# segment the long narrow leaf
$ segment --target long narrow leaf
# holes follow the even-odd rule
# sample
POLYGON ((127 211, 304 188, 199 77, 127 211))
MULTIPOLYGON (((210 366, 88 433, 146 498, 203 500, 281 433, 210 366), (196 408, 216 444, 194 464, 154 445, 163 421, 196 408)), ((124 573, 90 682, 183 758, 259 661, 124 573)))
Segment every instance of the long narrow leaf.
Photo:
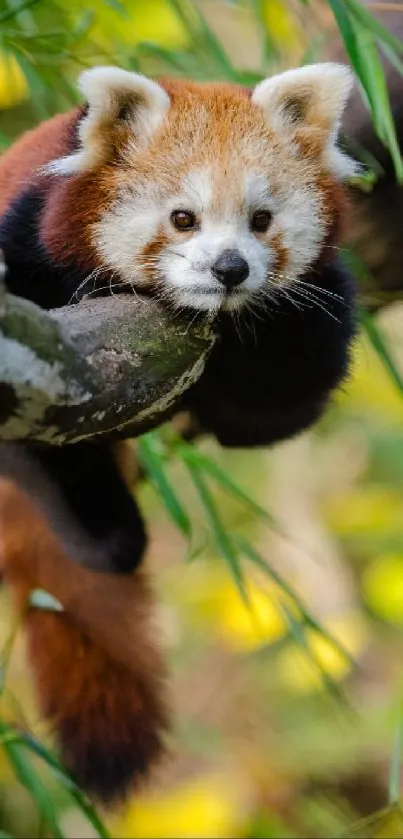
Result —
POLYGON ((246 506, 254 513, 269 522, 272 526, 277 526, 274 516, 250 497, 224 470, 219 467, 217 463, 201 452, 193 447, 188 445, 183 445, 176 448, 176 452, 186 463, 191 463, 197 468, 202 469, 212 477, 235 498, 246 506))
POLYGON ((0 697, 4 689, 7 671, 13 648, 16 638, 22 622, 22 616, 18 615, 14 620, 0 655, 0 697))
POLYGON ((403 835, 403 812, 399 806, 394 805, 385 808, 361 820, 357 823, 353 825, 344 833, 338 839, 400 839, 403 835))
POLYGON ((55 775, 70 794, 78 807, 88 820, 96 832, 100 839, 110 839, 110 834, 91 803, 83 791, 78 786, 52 754, 47 750, 35 739, 25 734, 22 737, 22 744, 44 760, 45 763, 51 768, 55 775))
POLYGON ((96 812, 90 801, 51 752, 45 748, 42 744, 33 737, 24 732, 15 733, 10 729, 19 746, 30 751, 46 763, 58 780, 65 788, 94 829, 97 835, 102 839, 110 839, 110 834, 96 812))
POLYGON ((246 587, 238 555, 236 550, 221 521, 214 501, 205 481, 200 472, 193 463, 188 462, 187 467, 198 493, 209 520, 217 547, 221 555, 226 561, 231 572, 238 590, 244 603, 249 607, 249 601, 246 587))
POLYGON ((168 479, 162 466, 160 458, 153 448, 151 436, 145 435, 139 442, 139 449, 140 459, 154 487, 159 494, 169 514, 174 522, 184 535, 190 538, 191 534, 191 522, 183 506, 179 500, 168 479))
MULTIPOLYGON (((20 744, 10 741, 4 740, 2 747, 17 777, 22 785, 27 789, 35 803, 41 816, 46 822, 56 839, 64 839, 64 834, 59 824, 54 805, 48 792, 39 777, 27 755, 22 753, 20 744)), ((4 736, 9 732, 14 733, 13 729, 4 722, 0 720, 0 735, 4 736)))
POLYGON ((392 381, 396 387, 400 395, 403 396, 403 379, 388 347, 381 328, 376 322, 375 317, 363 310, 361 312, 361 321, 365 331, 371 343, 392 381))
POLYGON ((345 0, 347 6, 354 14, 357 19, 382 42, 389 45, 389 47, 397 53, 403 55, 403 41, 397 37, 379 22, 379 20, 366 9, 364 5, 356 0, 345 0))
POLYGON ((283 606, 282 610, 285 616, 291 634, 295 641, 304 651, 309 659, 317 670, 325 688, 339 701, 345 703, 345 699, 342 692, 336 683, 329 675, 321 664, 311 647, 306 636, 306 625, 300 623, 293 614, 292 611, 283 606))
POLYGON ((42 0, 23 0, 19 5, 8 9, 0 15, 0 26, 11 20, 13 20, 20 14, 33 6, 38 4, 42 0))
POLYGON ((403 181, 403 165, 393 119, 384 71, 377 48, 377 36, 367 22, 357 17, 356 6, 352 5, 351 0, 328 0, 352 64, 364 91, 371 110, 375 129, 380 138, 388 148, 392 156, 398 181, 403 181))
POLYGON ((278 51, 276 43, 272 37, 264 18, 263 6, 264 0, 252 0, 255 16, 259 27, 259 31, 261 36, 265 63, 268 64, 278 57, 278 51))
POLYGON ((288 544, 293 545, 300 551, 312 557, 312 549, 302 544, 300 540, 294 539, 274 516, 270 511, 260 505, 244 490, 211 458, 192 445, 186 442, 175 432, 170 428, 166 428, 163 437, 160 432, 150 432, 147 437, 159 438, 159 442, 164 451, 164 443, 167 458, 173 457, 181 459, 186 467, 188 460, 202 473, 206 473, 210 477, 233 498, 268 525, 276 534, 288 544))
POLYGON ((246 557, 267 576, 279 586, 279 587, 295 605, 298 611, 301 615, 306 626, 311 628, 334 646, 348 662, 355 666, 355 661, 348 651, 343 647, 310 612, 306 607, 304 603, 297 593, 284 577, 271 566, 252 546, 247 539, 241 536, 237 535, 235 541, 239 548, 246 557))
POLYGON ((380 138, 389 149, 394 163, 396 174, 400 182, 403 180, 403 164, 398 143, 383 66, 373 36, 367 31, 357 29, 357 44, 360 50, 361 81, 364 87, 371 105, 375 128, 380 138))
POLYGON ((183 25, 189 36, 196 43, 200 42, 209 57, 211 62, 213 60, 217 70, 225 79, 236 81, 237 74, 235 69, 227 55, 222 45, 209 26, 205 18, 193 3, 189 4, 186 0, 168 0, 169 4, 183 25))

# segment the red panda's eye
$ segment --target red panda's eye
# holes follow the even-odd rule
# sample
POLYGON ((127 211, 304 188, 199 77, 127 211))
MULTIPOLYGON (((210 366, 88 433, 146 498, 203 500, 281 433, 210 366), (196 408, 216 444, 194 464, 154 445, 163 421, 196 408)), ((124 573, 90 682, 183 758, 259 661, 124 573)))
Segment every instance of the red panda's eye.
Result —
POLYGON ((196 227, 196 218, 193 213, 188 211, 178 210, 171 213, 171 220, 173 224, 177 229, 182 230, 188 230, 192 229, 196 227))
POLYGON ((272 216, 269 211, 258 211, 253 214, 251 221, 251 229, 255 232, 266 232, 271 222, 272 216))

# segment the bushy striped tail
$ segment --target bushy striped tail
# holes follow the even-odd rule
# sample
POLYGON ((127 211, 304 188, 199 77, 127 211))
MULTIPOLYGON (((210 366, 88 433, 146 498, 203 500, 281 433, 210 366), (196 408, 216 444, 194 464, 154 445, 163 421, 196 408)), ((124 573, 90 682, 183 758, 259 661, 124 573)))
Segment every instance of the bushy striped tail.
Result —
POLYGON ((155 640, 151 624, 153 605, 149 587, 142 571, 136 570, 132 575, 116 575, 90 570, 72 560, 64 550, 43 516, 22 490, 9 480, 0 478, 0 570, 13 592, 17 608, 24 614, 24 624, 27 632, 29 658, 32 666, 42 713, 51 722, 63 761, 76 781, 89 793, 107 803, 123 797, 136 787, 163 752, 163 741, 168 719, 164 696, 164 664, 155 640), (62 604, 63 611, 47 611, 29 606, 30 591, 38 588, 47 591, 62 604))

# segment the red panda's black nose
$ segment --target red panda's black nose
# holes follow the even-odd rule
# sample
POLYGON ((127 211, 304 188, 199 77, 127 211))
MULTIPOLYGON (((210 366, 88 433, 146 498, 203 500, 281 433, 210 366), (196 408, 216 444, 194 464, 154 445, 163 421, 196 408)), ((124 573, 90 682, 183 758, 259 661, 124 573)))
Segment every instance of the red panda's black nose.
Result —
POLYGON ((249 276, 249 267, 247 261, 243 258, 238 250, 234 249, 226 249, 220 256, 214 264, 211 269, 214 276, 228 289, 230 289, 242 283, 249 276))

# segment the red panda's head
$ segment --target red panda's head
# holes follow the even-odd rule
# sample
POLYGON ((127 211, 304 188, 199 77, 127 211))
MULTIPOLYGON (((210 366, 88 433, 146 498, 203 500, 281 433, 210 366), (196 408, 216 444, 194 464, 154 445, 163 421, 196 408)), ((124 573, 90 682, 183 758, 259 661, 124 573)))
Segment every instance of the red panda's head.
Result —
MULTIPOLYGON (((150 289, 177 306, 215 311, 221 308, 229 310, 268 296, 275 285, 294 282, 326 251, 338 227, 342 204, 340 182, 355 171, 355 164, 336 147, 338 125, 352 83, 348 68, 334 64, 319 64, 285 72, 259 83, 253 92, 224 83, 207 84, 169 80, 159 84, 142 76, 116 68, 94 68, 81 75, 81 89, 89 104, 79 125, 79 149, 46 167, 68 198, 69 207, 74 208, 75 234, 63 233, 70 249, 75 246, 74 237, 84 237, 95 265, 113 271, 118 281, 139 289, 150 289)), ((54 216, 52 230, 58 228, 54 216)))

